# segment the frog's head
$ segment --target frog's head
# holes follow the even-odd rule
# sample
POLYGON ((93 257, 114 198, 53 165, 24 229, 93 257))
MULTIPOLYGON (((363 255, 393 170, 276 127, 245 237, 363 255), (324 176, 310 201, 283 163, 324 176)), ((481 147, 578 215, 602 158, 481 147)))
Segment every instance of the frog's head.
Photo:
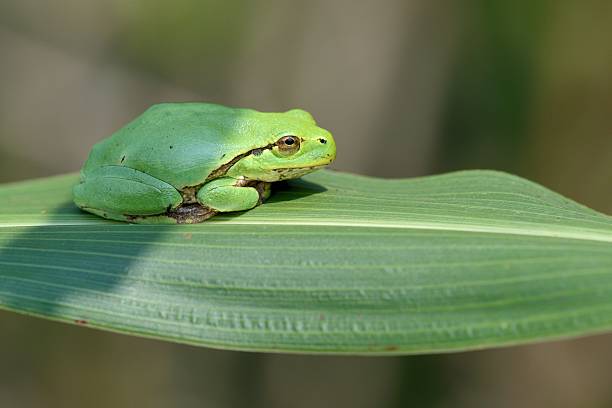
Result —
POLYGON ((336 158, 336 149, 335 142, 330 132, 317 126, 312 116, 306 111, 299 109, 294 109, 283 113, 263 113, 263 115, 269 115, 264 128, 266 145, 254 150, 235 164, 231 169, 229 173, 250 179, 273 182, 274 181, 297 178, 329 164, 336 158))

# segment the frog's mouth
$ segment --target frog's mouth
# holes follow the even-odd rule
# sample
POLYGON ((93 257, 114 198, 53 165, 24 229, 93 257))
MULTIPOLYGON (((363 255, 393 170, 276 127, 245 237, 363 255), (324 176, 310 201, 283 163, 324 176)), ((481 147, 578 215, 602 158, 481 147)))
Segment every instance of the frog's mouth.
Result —
POLYGON ((306 167, 292 168, 276 168, 272 170, 278 175, 278 180, 285 180, 290 179, 297 178, 327 166, 327 163, 322 165, 310 166, 306 167))

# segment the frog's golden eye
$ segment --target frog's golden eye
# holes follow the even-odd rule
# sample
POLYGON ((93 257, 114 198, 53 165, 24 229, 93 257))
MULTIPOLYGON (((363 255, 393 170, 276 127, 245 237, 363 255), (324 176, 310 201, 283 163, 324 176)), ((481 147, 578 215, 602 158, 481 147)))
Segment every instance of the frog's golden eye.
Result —
POLYGON ((284 136, 279 139, 276 143, 279 152, 284 155, 290 155, 298 151, 300 147, 300 140, 298 137, 290 135, 291 136, 284 136))

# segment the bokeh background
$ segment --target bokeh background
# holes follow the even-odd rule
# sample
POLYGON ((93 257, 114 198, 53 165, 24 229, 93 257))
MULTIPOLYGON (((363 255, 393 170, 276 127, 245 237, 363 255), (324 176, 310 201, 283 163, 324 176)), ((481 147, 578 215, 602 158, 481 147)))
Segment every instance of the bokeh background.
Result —
MULTIPOLYGON (((153 103, 164 101, 208 101, 274 111, 300 107, 311 111, 320 124, 335 133, 339 154, 334 169, 384 177, 411 177, 461 169, 488 168, 510 171, 533 180, 599 210, 612 212, 612 1, 365 0, 129 0, 1 0, 0 5, 0 182, 6 182, 79 170, 92 144, 113 132, 153 103)), ((521 347, 435 356, 371 358, 271 355, 210 350, 106 333, 0 312, 0 407, 8 407, 354 407, 544 407, 612 407, 612 335, 521 347)))

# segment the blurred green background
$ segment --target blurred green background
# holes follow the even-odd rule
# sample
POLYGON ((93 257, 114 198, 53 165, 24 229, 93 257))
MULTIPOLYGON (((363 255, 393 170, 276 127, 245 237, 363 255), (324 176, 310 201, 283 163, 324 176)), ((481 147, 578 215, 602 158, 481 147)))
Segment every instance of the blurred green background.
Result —
MULTIPOLYGON (((592 0, 575 1, 397 0, 360 1, 342 0, 242 0, 106 1, 90 0, 2 0, 0 8, 0 181, 5 182, 78 170, 92 144, 113 132, 154 102, 197 100, 276 111, 299 107, 310 110, 322 126, 334 132, 339 152, 334 169, 384 177, 409 177, 467 168, 491 168, 509 171, 541 183, 598 210, 612 212, 612 2, 592 0)), ((182 407, 400 407, 411 406, 456 407, 612 407, 610 335, 530 346, 447 355, 385 358, 315 357, 215 351, 100 332, 0 312, 0 407, 107 407, 111 406, 182 407)))

